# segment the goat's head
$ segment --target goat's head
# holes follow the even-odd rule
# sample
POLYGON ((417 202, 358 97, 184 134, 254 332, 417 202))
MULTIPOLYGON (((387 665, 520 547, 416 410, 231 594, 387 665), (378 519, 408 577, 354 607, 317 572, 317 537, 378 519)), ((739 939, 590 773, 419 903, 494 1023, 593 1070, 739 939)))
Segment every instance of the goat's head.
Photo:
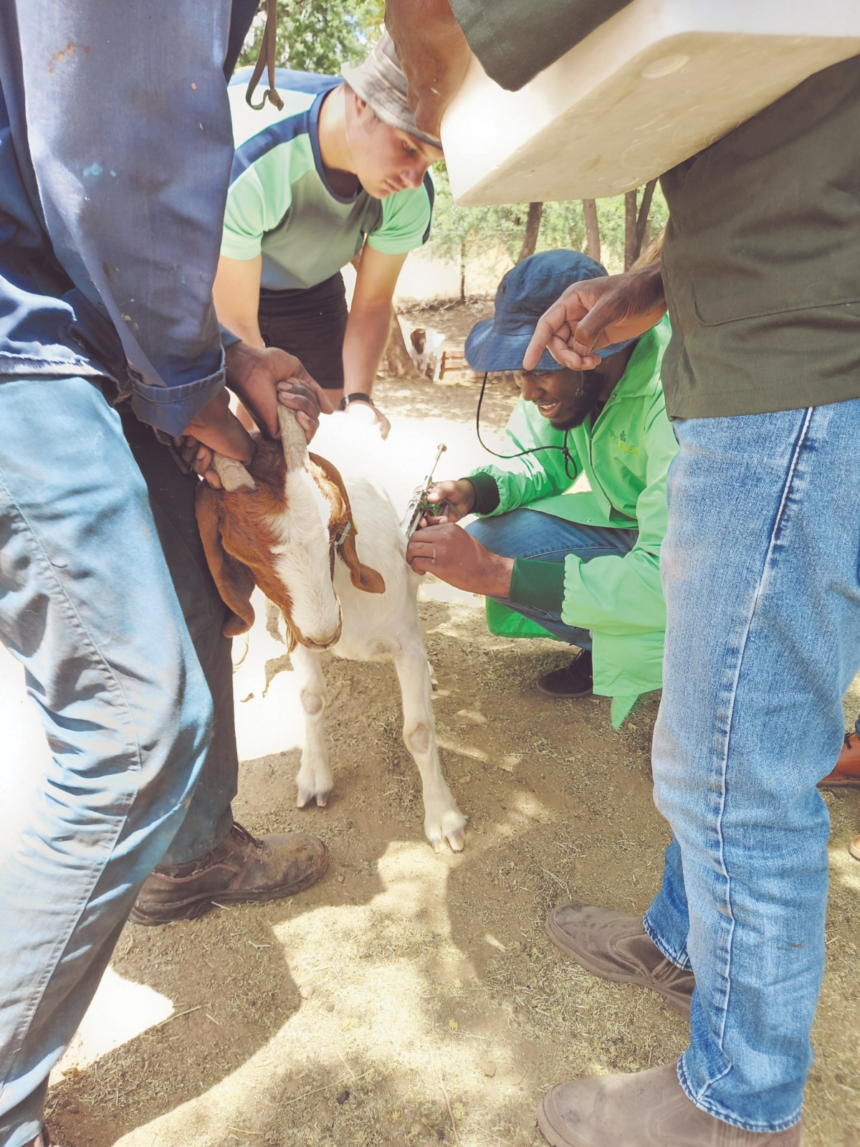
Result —
POLYGON ((410 340, 415 351, 419 355, 423 355, 426 343, 426 331, 422 328, 416 328, 411 331, 410 340))
POLYGON ((355 541, 356 530, 344 482, 335 467, 307 450, 304 434, 290 411, 280 408, 281 443, 261 438, 250 467, 216 455, 215 465, 225 489, 217 491, 202 482, 197 491, 196 513, 207 560, 221 596, 231 612, 223 628, 228 637, 244 632, 254 623, 254 612, 249 600, 255 584, 281 609, 291 640, 315 649, 328 648, 339 639, 342 621, 340 606, 332 585, 336 560, 346 564, 353 584, 367 592, 384 593, 383 577, 359 561, 355 541))

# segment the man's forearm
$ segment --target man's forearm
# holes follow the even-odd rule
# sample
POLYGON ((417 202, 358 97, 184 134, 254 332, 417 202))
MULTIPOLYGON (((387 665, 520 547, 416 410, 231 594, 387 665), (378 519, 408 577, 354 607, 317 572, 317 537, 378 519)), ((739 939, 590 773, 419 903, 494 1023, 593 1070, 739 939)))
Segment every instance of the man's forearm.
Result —
POLYGON ((512 579, 515 563, 515 559, 488 552, 488 560, 483 567, 475 571, 474 583, 469 587, 471 591, 489 597, 506 599, 510 598, 512 579))
POLYGON ((344 393, 371 393, 378 368, 387 345, 390 331, 390 306, 385 309, 379 308, 350 311, 344 339, 343 355, 344 373, 344 393))

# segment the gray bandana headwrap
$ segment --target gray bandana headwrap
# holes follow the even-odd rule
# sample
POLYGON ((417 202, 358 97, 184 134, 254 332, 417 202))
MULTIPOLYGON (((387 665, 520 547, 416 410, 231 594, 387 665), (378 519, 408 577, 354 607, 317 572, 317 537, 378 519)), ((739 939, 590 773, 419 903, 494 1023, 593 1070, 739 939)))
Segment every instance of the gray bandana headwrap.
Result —
POLYGON ((365 61, 357 66, 343 65, 341 73, 348 84, 370 107, 381 121, 392 127, 403 131, 417 139, 441 149, 441 141, 418 130, 407 101, 407 82, 399 62, 393 41, 386 31, 365 61))

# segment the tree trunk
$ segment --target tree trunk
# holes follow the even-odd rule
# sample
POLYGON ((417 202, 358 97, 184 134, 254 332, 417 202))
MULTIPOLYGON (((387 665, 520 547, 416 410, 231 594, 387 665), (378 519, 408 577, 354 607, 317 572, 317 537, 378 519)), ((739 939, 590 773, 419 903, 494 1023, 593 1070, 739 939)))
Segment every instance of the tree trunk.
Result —
POLYGON ((385 354, 387 368, 394 377, 403 378, 417 373, 409 353, 397 314, 392 305, 390 313, 390 327, 389 338, 385 354))
POLYGON ((595 199, 582 199, 583 216, 586 230, 586 254, 596 262, 600 262, 601 244, 596 203, 595 199))
POLYGON ((635 261, 637 254, 637 189, 632 191, 625 193, 625 228, 624 267, 625 271, 630 269, 635 261))
POLYGON ((647 183, 644 188, 643 195, 639 208, 637 220, 637 245, 636 258, 638 258, 643 246, 648 238, 648 227, 650 210, 657 179, 655 178, 647 183))
POLYGON ((460 245, 460 296, 459 300, 462 305, 466 300, 465 288, 466 284, 466 244, 464 239, 460 245))
POLYGON ((526 228, 517 262, 520 263, 533 254, 537 243, 542 218, 543 202, 532 202, 529 206, 526 228))
POLYGON ((647 234, 649 215, 657 180, 653 179, 644 186, 641 202, 637 205, 638 190, 625 193, 625 270, 629 270, 639 257, 647 234))

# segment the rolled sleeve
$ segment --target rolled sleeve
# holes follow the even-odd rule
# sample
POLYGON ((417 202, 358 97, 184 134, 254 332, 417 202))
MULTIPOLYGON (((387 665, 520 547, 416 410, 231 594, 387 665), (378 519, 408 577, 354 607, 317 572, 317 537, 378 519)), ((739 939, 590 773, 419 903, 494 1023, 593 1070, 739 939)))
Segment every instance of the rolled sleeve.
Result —
POLYGON ((516 558, 514 562, 510 592, 510 601, 550 613, 561 614, 563 604, 565 584, 565 573, 564 564, 559 562, 547 562, 535 559, 516 558))
POLYGON ((204 406, 222 390, 225 384, 225 373, 222 360, 222 369, 198 380, 171 387, 149 385, 140 380, 132 379, 132 408, 139 419, 173 437, 181 435, 188 425, 204 406))

